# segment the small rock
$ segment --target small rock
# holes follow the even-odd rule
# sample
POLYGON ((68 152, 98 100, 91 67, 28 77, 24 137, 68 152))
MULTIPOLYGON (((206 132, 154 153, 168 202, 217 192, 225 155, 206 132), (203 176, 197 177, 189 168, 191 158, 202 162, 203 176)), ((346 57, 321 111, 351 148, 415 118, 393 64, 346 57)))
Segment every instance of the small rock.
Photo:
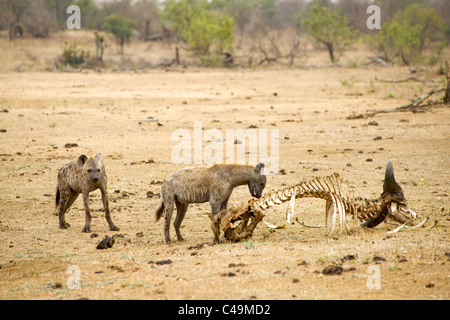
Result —
POLYGON ((150 261, 149 264, 152 263, 154 263, 158 265, 164 265, 173 263, 172 260, 168 259, 167 260, 163 260, 157 261, 156 262, 150 261))
POLYGON ((343 272, 343 268, 340 266, 335 265, 331 265, 323 269, 322 274, 327 275, 338 275, 342 273, 343 272))
POLYGON ((229 273, 223 273, 219 276, 226 277, 231 277, 236 276, 236 274, 231 272, 227 272, 229 273))
POLYGON ((374 256, 373 261, 386 261, 386 258, 379 256, 374 256))
POLYGON ((120 272, 124 272, 124 271, 121 267, 112 265, 107 268, 110 268, 112 270, 120 272))
POLYGON ((62 284, 59 282, 54 283, 51 287, 53 289, 58 289, 62 288, 62 284))
POLYGON ((356 254, 354 255, 355 254, 350 254, 345 256, 341 259, 343 262, 346 261, 356 260, 357 256, 356 254))

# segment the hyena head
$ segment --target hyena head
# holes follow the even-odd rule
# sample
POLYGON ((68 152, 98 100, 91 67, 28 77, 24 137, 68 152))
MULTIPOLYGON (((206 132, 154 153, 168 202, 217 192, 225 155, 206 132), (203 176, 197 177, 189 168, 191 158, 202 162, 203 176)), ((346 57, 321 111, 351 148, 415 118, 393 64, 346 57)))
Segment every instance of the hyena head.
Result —
POLYGON ((99 181, 100 179, 100 175, 102 167, 102 160, 101 162, 102 155, 103 154, 99 153, 94 157, 96 158, 89 158, 85 155, 84 154, 80 155, 77 161, 77 163, 82 169, 83 175, 90 181, 95 183, 99 181))
POLYGON ((383 185, 383 192, 380 198, 384 200, 387 206, 389 217, 393 219, 403 223, 409 220, 414 219, 418 216, 416 213, 408 208, 405 197, 403 191, 401 187, 395 180, 392 162, 389 160, 386 167, 384 184, 383 185))
POLYGON ((259 198, 262 196, 262 192, 266 185, 266 176, 264 173, 264 163, 259 163, 254 169, 252 176, 248 183, 249 190, 252 196, 259 198))

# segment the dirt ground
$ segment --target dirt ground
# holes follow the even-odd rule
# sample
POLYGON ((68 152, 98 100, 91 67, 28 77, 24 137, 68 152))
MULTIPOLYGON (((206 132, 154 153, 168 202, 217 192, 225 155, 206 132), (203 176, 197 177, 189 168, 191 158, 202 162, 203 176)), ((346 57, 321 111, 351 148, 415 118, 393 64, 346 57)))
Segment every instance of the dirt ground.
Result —
MULTIPOLYGON (((346 118, 354 112, 394 108, 439 85, 432 82, 383 83, 375 79, 400 79, 410 76, 408 68, 368 66, 357 68, 286 69, 282 68, 224 70, 187 68, 138 72, 24 73, 8 72, 0 74, 0 128, 7 131, 0 133, 0 299, 385 299, 449 299, 450 287, 450 197, 450 108, 439 105, 424 113, 393 113, 352 120, 346 118), (215 128, 220 130, 253 128, 279 131, 279 171, 269 175, 265 193, 311 178, 339 172, 361 197, 375 198, 381 193, 386 161, 392 159, 397 180, 402 186, 411 209, 439 223, 434 229, 405 230, 394 234, 386 234, 396 226, 383 223, 371 232, 356 228, 354 233, 327 236, 324 228, 308 228, 295 223, 282 229, 271 230, 261 223, 249 241, 213 245, 207 204, 191 205, 181 229, 186 241, 165 245, 162 221, 155 223, 154 214, 161 182, 172 172, 186 166, 173 164, 171 153, 179 141, 171 140, 175 129, 185 129, 193 135, 194 121, 202 121, 203 132, 215 128), (84 212, 81 196, 65 216, 71 226, 67 231, 59 229, 54 207, 57 170, 83 153, 92 156, 99 152, 103 154, 108 176, 110 205, 114 222, 122 230, 109 232, 102 208, 100 192, 96 191, 91 195, 92 233, 83 234, 84 212), (97 244, 105 235, 123 234, 109 250, 96 250, 97 244), (327 275, 321 271, 332 265, 342 266, 342 273, 327 275), (77 270, 80 288, 70 287, 77 270), (156 118, 156 122, 138 120, 156 118), (378 280, 379 288, 370 286, 378 280)), ((324 202, 320 200, 299 200, 296 205, 296 218, 316 227, 324 223, 324 202)), ((266 211, 265 221, 284 224, 286 205, 266 211)), ((236 188, 229 202, 230 207, 250 198, 247 186, 236 188)), ((419 74, 432 80, 439 77, 434 69, 419 74)))

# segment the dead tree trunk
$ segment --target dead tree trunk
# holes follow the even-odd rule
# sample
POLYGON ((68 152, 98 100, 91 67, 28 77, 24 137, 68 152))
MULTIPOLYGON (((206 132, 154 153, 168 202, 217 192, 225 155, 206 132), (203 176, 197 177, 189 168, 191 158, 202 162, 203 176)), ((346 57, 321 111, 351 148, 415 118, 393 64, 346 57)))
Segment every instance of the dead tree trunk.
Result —
POLYGON ((450 104, 450 69, 448 61, 446 61, 445 64, 444 73, 445 71, 445 94, 443 100, 444 103, 446 104, 450 104))

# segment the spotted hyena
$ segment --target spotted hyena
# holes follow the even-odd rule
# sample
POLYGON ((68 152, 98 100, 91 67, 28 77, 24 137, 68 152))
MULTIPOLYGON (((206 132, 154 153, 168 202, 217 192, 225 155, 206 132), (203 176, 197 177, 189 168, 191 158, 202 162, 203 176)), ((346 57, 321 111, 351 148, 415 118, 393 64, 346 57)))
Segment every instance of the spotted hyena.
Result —
MULTIPOLYGON (((252 196, 259 198, 266 184, 266 177, 263 172, 264 164, 261 163, 255 166, 245 165, 216 165, 205 168, 188 168, 173 173, 166 179, 161 188, 161 196, 155 213, 156 221, 158 221, 165 211, 165 221, 164 230, 166 243, 171 243, 169 230, 172 214, 175 205, 177 209, 177 214, 174 224, 175 230, 179 241, 183 240, 180 231, 180 226, 190 203, 200 203, 209 202, 211 207, 211 219, 221 210, 227 208, 227 203, 231 195, 234 188, 241 185, 247 185, 252 196)), ((215 236, 214 241, 219 242, 218 238, 212 225, 215 236)))
POLYGON ((89 193, 97 189, 101 189, 102 200, 106 219, 109 225, 110 230, 117 231, 119 230, 112 221, 110 214, 107 192, 107 179, 105 167, 102 161, 102 154, 100 153, 93 158, 88 158, 85 154, 80 155, 76 161, 69 162, 58 171, 57 187, 56 194, 56 202, 57 214, 59 218, 59 227, 65 229, 71 226, 65 220, 65 214, 81 192, 83 198, 85 213, 85 225, 82 232, 90 232, 91 215, 89 209, 89 193))

